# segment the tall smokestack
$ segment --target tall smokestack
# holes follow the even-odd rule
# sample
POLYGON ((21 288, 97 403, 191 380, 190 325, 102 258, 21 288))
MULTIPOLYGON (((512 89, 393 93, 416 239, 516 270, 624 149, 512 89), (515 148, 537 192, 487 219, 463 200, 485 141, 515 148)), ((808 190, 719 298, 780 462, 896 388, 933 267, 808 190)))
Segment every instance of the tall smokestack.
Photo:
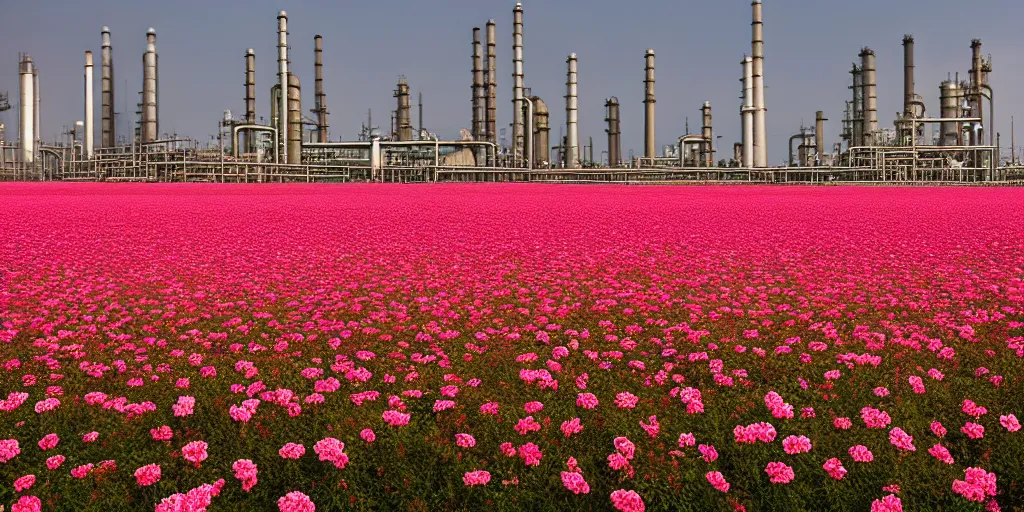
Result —
POLYGON ((94 115, 93 70, 94 66, 93 61, 93 56, 91 51, 85 51, 84 81, 84 131, 83 138, 84 154, 87 159, 92 159, 94 151, 94 115))
POLYGON ((298 76, 288 73, 288 87, 286 96, 288 108, 287 113, 281 117, 287 117, 288 122, 287 145, 288 146, 287 159, 287 163, 292 164, 301 164, 301 149, 303 137, 301 98, 301 85, 298 76))
POLYGON ((524 119, 523 115, 524 93, 523 58, 523 9, 521 3, 517 3, 514 10, 513 51, 514 78, 513 99, 514 108, 513 123, 513 141, 512 152, 514 156, 522 154, 523 147, 524 119))
POLYGON ((750 56, 744 56, 742 63, 743 73, 743 104, 741 109, 742 129, 742 156, 741 165, 745 168, 753 168, 755 157, 754 140, 754 115, 755 109, 754 104, 753 61, 750 56))
POLYGON ((566 160, 567 164, 567 168, 579 168, 579 162, 578 108, 577 89, 577 57, 574 52, 567 57, 567 80, 566 111, 567 155, 566 160))
POLYGON ((322 36, 318 34, 314 36, 315 76, 315 105, 314 112, 317 117, 317 130, 318 142, 323 143, 328 142, 329 129, 328 120, 328 113, 326 102, 326 97, 323 88, 323 59, 322 36))
POLYGON ((474 27, 472 31, 473 38, 472 45, 472 118, 471 125, 473 140, 484 140, 486 132, 486 87, 484 83, 484 69, 483 65, 484 53, 480 38, 480 27, 474 27))
POLYGON ((612 97, 607 99, 605 106, 607 127, 606 131, 608 138, 607 144, 608 150, 608 166, 612 168, 618 167, 621 163, 621 140, 619 102, 618 97, 612 97))
MULTIPOLYGON (((980 39, 975 39, 971 41, 972 57, 972 64, 970 76, 972 99, 971 97, 970 104, 972 109, 971 116, 977 118, 984 119, 983 110, 982 84, 984 83, 983 74, 982 43, 980 39)), ((969 145, 973 146, 983 144, 984 138, 983 134, 985 130, 984 123, 980 122, 977 130, 974 129, 970 130, 969 141, 969 145)))
POLYGON ((904 53, 904 104, 903 115, 907 118, 913 117, 914 112, 915 90, 915 78, 914 49, 915 41, 912 35, 905 35, 903 39, 904 53))
POLYGON ((815 119, 815 146, 817 162, 817 165, 823 165, 824 159, 824 122, 829 119, 824 118, 823 111, 817 111, 815 119))
POLYGON ((766 126, 766 111, 763 69, 764 51, 762 5, 761 0, 753 0, 752 5, 752 68, 754 95, 754 167, 767 167, 768 161, 766 126))
POLYGON ((865 47, 860 54, 862 61, 861 71, 862 75, 862 79, 864 115, 863 127, 864 131, 862 144, 866 146, 875 145, 875 137, 879 129, 878 123, 877 106, 877 95, 876 62, 875 53, 870 49, 865 47))
POLYGON ((288 98, 289 86, 288 75, 287 14, 284 10, 279 12, 278 19, 278 65, 279 93, 278 121, 279 153, 281 162, 290 162, 288 152, 288 138, 289 132, 288 127, 289 123, 288 118, 288 98))
POLYGON ((704 141, 702 145, 702 159, 704 167, 712 167, 714 163, 714 156, 712 116, 712 108, 710 102, 705 101, 701 108, 702 118, 702 137, 704 141))
POLYGON ((109 27, 103 27, 101 35, 101 146, 105 148, 116 146, 116 131, 114 109, 114 73, 110 32, 109 27))
POLYGON ((150 142, 158 139, 158 112, 157 97, 158 77, 156 45, 156 31, 151 27, 147 32, 146 37, 147 41, 146 48, 143 58, 143 94, 141 142, 150 142))
MULTIPOLYGON (((245 115, 244 120, 246 124, 254 124, 256 120, 256 102, 255 63, 255 54, 253 48, 246 49, 245 60, 245 115)), ((245 135, 245 152, 253 152, 255 148, 253 133, 251 131, 245 135)))
POLYGON ((38 67, 32 67, 32 74, 33 88, 32 86, 34 107, 33 110, 33 141, 37 144, 41 144, 41 138, 40 134, 41 124, 40 120, 41 118, 40 114, 41 110, 40 106, 41 94, 39 82, 39 74, 38 67))
POLYGON ((497 104, 496 100, 497 84, 496 34, 496 25, 494 20, 489 20, 486 25, 487 57, 485 72, 486 94, 485 135, 486 140, 493 144, 497 144, 497 127, 496 118, 497 104))
POLYGON ((852 138, 850 142, 850 146, 859 146, 863 144, 864 135, 864 101, 863 76, 861 68, 854 63, 851 70, 852 82, 852 117, 851 121, 852 127, 852 138))
POLYGON ((397 128, 396 133, 398 141, 412 141, 411 108, 409 88, 407 80, 403 77, 398 80, 397 88, 394 95, 397 99, 397 122, 396 120, 397 128))
POLYGON ((550 153, 549 134, 550 130, 549 117, 549 109, 545 102, 537 96, 533 96, 531 99, 534 105, 534 116, 533 125, 534 129, 533 140, 533 147, 532 151, 534 158, 534 163, 533 168, 538 169, 548 166, 550 153))
POLYGON ((33 78, 34 70, 32 58, 28 55, 24 55, 21 60, 19 68, 20 88, 20 111, 19 128, 21 159, 23 164, 34 164, 35 148, 35 99, 34 82, 33 78))
POLYGON ((655 53, 653 49, 647 49, 645 53, 645 96, 644 103, 645 107, 644 126, 644 155, 647 159, 656 157, 655 138, 655 53))

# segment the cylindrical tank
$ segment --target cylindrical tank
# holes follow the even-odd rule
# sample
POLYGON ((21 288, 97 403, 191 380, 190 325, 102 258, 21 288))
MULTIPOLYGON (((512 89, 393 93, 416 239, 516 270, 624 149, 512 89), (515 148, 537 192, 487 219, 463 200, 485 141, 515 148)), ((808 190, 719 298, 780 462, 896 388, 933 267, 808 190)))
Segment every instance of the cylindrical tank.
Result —
POLYGON ((742 62, 743 72, 743 105, 741 110, 742 122, 742 144, 743 150, 741 164, 743 168, 750 168, 754 167, 755 157, 754 134, 754 114, 755 110, 754 103, 753 62, 751 57, 745 56, 742 62))
POLYGON ((567 168, 578 168, 580 165, 578 123, 577 73, 577 57, 574 52, 567 57, 567 83, 566 106, 566 122, 567 144, 566 164, 567 168))
POLYGON ((22 164, 34 164, 35 148, 35 103, 33 74, 34 68, 31 56, 25 54, 21 59, 19 72, 20 84, 20 98, 19 141, 22 164))
POLYGON ((608 166, 612 168, 621 166, 621 146, 620 107, 618 97, 612 97, 607 99, 605 106, 606 108, 606 118, 607 126, 606 130, 607 136, 608 166))
POLYGON ((300 81, 297 75, 288 73, 288 86, 287 101, 288 109, 287 113, 288 125, 288 144, 287 163, 292 164, 301 164, 301 151, 303 135, 302 120, 301 95, 301 88, 300 81))
POLYGON ((116 146, 116 131, 114 109, 114 73, 110 32, 109 27, 103 27, 101 35, 101 146, 105 148, 116 146))
POLYGON ((523 68, 523 9, 521 3, 517 3, 514 9, 513 48, 514 81, 513 96, 513 142, 512 149, 514 155, 521 155, 523 148, 524 119, 523 114, 524 81, 523 68))
MULTIPOLYGON (((958 84, 952 80, 944 80, 940 86, 940 95, 941 117, 947 119, 954 119, 960 117, 960 102, 961 92, 958 84)), ((960 123, 951 121, 940 123, 940 145, 945 146, 955 146, 960 144, 960 123)))
POLYGON ((321 143, 327 143, 329 136, 328 111, 326 103, 326 97, 323 87, 323 56, 322 35, 316 34, 314 39, 315 103, 315 111, 317 118, 317 140, 321 143))
POLYGON ((289 144, 288 138, 290 134, 288 117, 288 84, 289 80, 288 63, 287 28, 287 14, 284 10, 279 12, 278 19, 278 75, 280 92, 279 97, 280 103, 278 107, 279 117, 278 121, 279 152, 281 156, 280 161, 288 163, 292 161, 288 157, 289 144))
POLYGON ((764 78, 764 46, 762 0, 752 0, 752 74, 754 89, 754 142, 755 152, 754 167, 764 167, 768 165, 768 160, 766 126, 766 112, 764 78))
POLYGON ((484 51, 481 41, 479 27, 474 27, 472 31, 473 38, 472 43, 472 82, 471 91, 472 119, 471 123, 473 140, 479 140, 485 139, 486 129, 486 87, 484 83, 484 69, 483 65, 484 51))
POLYGON ((93 71, 94 67, 93 60, 93 56, 91 51, 85 51, 84 81, 84 119, 83 150, 84 154, 87 159, 92 159, 94 150, 94 112, 93 71))
POLYGON ((486 97, 485 130, 485 138, 493 144, 497 144, 497 125, 496 118, 497 104, 496 100, 497 84, 496 32, 496 24, 493 19, 488 21, 486 26, 487 58, 485 69, 486 97))
POLYGON ((644 155, 647 159, 656 157, 655 126, 655 51, 652 49, 647 49, 645 53, 645 90, 644 103, 645 107, 644 126, 644 155))
POLYGON ((533 140, 533 151, 534 163, 533 168, 537 169, 549 167, 550 143, 549 134, 550 130, 549 117, 549 109, 545 102, 538 97, 533 96, 534 114, 533 125, 534 129, 533 140))
POLYGON ((143 95, 141 137, 142 142, 150 142, 158 139, 158 99, 157 95, 158 79, 158 59, 156 49, 156 31, 151 27, 146 33, 146 50, 143 57, 143 95))
POLYGON ((875 139, 879 131, 877 107, 876 57, 874 51, 869 48, 863 48, 860 54, 862 61, 861 69, 864 109, 864 131, 862 145, 867 146, 875 145, 875 139))

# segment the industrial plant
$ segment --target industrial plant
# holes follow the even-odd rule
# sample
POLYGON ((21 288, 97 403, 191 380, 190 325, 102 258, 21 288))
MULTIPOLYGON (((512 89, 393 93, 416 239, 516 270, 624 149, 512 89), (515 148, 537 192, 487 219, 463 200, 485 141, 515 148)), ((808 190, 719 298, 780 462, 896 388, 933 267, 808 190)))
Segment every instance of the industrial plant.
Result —
MULTIPOLYGON (((390 130, 375 130, 371 116, 355 140, 331 140, 323 73, 323 36, 314 37, 313 107, 303 111, 300 74, 289 61, 288 13, 277 13, 276 82, 260 86, 256 82, 257 55, 252 48, 238 48, 238 69, 246 78, 237 98, 224 98, 225 106, 243 98, 245 111, 235 118, 227 109, 217 127, 216 144, 160 135, 160 85, 157 31, 148 28, 142 53, 143 78, 132 133, 118 133, 114 107, 115 63, 111 30, 100 29, 100 137, 94 141, 94 60, 92 51, 84 51, 84 112, 72 131, 61 141, 44 142, 40 136, 39 64, 27 53, 19 57, 18 126, 8 134, 0 123, 0 180, 66 181, 229 182, 428 182, 517 181, 579 183, 885 183, 982 184, 1021 183, 1024 173, 1015 156, 1000 162, 1000 136, 994 132, 996 109, 990 78, 993 60, 983 55, 981 40, 970 41, 970 61, 962 80, 958 72, 939 84, 940 105, 926 105, 915 84, 914 37, 903 37, 903 109, 887 128, 879 117, 875 51, 862 47, 850 72, 850 95, 844 105, 819 105, 813 126, 799 128, 789 140, 788 166, 770 166, 766 130, 769 122, 765 80, 765 42, 761 0, 751 3, 751 46, 749 55, 737 55, 738 105, 714 109, 717 116, 740 115, 742 130, 727 139, 728 151, 718 145, 711 102, 693 102, 700 112, 700 127, 693 133, 671 134, 676 144, 658 149, 655 142, 656 84, 655 48, 636 55, 637 87, 643 86, 643 155, 623 157, 619 98, 612 96, 605 101, 606 158, 594 159, 594 141, 580 139, 577 53, 569 53, 565 60, 565 136, 551 140, 550 108, 557 102, 533 94, 524 75, 524 9, 520 3, 512 8, 511 89, 511 140, 499 135, 497 24, 494 19, 465 32, 470 41, 470 106, 465 113, 467 126, 457 140, 442 140, 424 128, 422 94, 418 99, 418 124, 413 124, 411 85, 403 76, 395 85, 390 130), (842 122, 842 133, 827 141, 824 126, 829 110, 842 122), (269 124, 257 117, 257 101, 270 102, 269 124)), ((7 96, 0 94, 0 111, 11 109, 7 96)), ((139 63, 130 51, 120 67, 139 63)))

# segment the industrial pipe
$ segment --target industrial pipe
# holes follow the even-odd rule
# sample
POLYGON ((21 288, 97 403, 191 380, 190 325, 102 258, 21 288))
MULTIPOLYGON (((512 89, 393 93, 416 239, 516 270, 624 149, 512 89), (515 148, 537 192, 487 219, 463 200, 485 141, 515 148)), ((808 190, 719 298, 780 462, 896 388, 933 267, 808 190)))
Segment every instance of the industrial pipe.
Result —
POLYGON ((114 110, 114 74, 110 31, 108 27, 103 27, 101 35, 101 146, 105 148, 115 147, 116 143, 116 130, 114 110))
MULTIPOLYGON (((276 127, 252 124, 248 123, 244 124, 233 125, 232 128, 233 156, 237 158, 239 155, 238 146, 239 148, 239 133, 244 130, 248 132, 250 131, 257 132, 261 131, 274 134, 272 140, 277 140, 276 127)), ((252 143, 252 137, 250 134, 246 134, 247 143, 252 143)))
POLYGON ((753 66, 752 70, 754 90, 754 144, 755 150, 754 167, 767 167, 768 161, 766 126, 766 112, 763 62, 764 58, 763 18, 761 0, 752 0, 752 52, 753 66))
POLYGON ((513 92, 514 113, 513 122, 513 137, 512 152, 514 161, 521 154, 523 146, 523 106, 524 86, 523 63, 523 11, 522 4, 517 2, 514 11, 513 44, 514 85, 513 92))
POLYGON ((644 129, 644 154, 645 158, 652 158, 656 157, 655 139, 655 105, 656 101, 655 92, 655 53, 653 49, 647 49, 645 53, 645 94, 643 102, 645 106, 644 129))
POLYGON ((533 136, 534 130, 534 104, 532 98, 528 97, 524 97, 524 101, 526 105, 526 112, 524 113, 525 127, 525 132, 527 135, 524 139, 524 144, 525 168, 532 171, 534 159, 533 161, 535 140, 533 136))
POLYGON ((567 57, 567 79, 566 112, 567 152, 566 161, 567 168, 579 168, 578 108, 577 89, 577 57, 574 52, 567 57))
POLYGON ((143 89, 141 139, 143 143, 156 140, 158 136, 158 94, 157 90, 158 84, 158 59, 156 49, 156 31, 151 27, 146 34, 146 50, 143 57, 143 89))
POLYGON ((278 133, 281 140, 278 141, 278 153, 282 162, 288 163, 288 139, 289 134, 288 117, 288 58, 287 33, 287 14, 284 10, 279 12, 278 19, 278 84, 279 88, 278 123, 278 133))
POLYGON ((93 69, 94 68, 92 51, 85 51, 84 81, 84 133, 83 135, 85 158, 92 160, 94 152, 94 116, 93 69))
POLYGON ((19 129, 21 156, 21 162, 25 165, 33 164, 35 160, 35 129, 34 125, 35 119, 35 96, 33 74, 34 69, 31 56, 25 54, 21 59, 19 72, 20 84, 20 110, 19 129))

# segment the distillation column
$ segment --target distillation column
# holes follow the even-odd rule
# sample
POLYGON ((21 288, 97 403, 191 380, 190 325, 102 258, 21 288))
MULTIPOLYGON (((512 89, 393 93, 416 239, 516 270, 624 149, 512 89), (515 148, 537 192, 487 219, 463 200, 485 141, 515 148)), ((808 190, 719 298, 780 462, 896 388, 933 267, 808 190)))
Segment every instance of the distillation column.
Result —
MULTIPOLYGON (((944 80, 940 86, 940 114, 943 119, 955 119, 960 117, 960 103, 959 99, 961 94, 959 86, 954 80, 944 80)), ((960 140, 961 125, 957 122, 950 121, 940 123, 940 145, 945 146, 953 146, 960 145, 960 140)))
POLYGON ((868 48, 863 48, 860 54, 862 60, 861 69, 863 113, 863 136, 862 145, 867 146, 875 145, 875 140, 879 130, 877 107, 876 59, 874 51, 868 48))
POLYGON ((753 0, 752 5, 752 52, 753 66, 752 70, 754 93, 754 167, 767 167, 768 161, 766 126, 766 111, 763 68, 764 53, 762 5, 761 0, 753 0))
POLYGON ((605 106, 606 108, 606 117, 607 127, 608 167, 613 168, 621 166, 621 140, 619 102, 618 97, 612 97, 607 99, 605 106))
POLYGON ((712 115, 712 110, 710 102, 705 101, 701 108, 702 118, 702 137, 704 141, 701 147, 702 155, 702 164, 706 167, 712 167, 714 163, 714 157, 712 115))
MULTIPOLYGON (((256 102, 255 63, 255 54, 253 48, 246 49, 245 60, 245 115, 244 120, 246 124, 255 124, 256 120, 256 102)), ((244 152, 250 153, 255 150, 255 133, 251 131, 245 134, 244 152)))
POLYGON ((824 164, 824 122, 828 120, 824 116, 823 111, 817 111, 815 118, 815 148, 817 164, 819 166, 824 164))
POLYGON ((864 105, 863 76, 861 68, 854 64, 851 70, 852 82, 852 117, 851 121, 852 127, 852 138, 850 142, 850 146, 858 146, 862 145, 864 137, 864 105))
POLYGON ((147 41, 146 48, 143 58, 143 95, 141 137, 142 143, 156 141, 158 137, 158 70, 157 66, 158 60, 156 49, 156 31, 151 27, 147 32, 146 37, 147 41))
POLYGON ((108 27, 103 27, 101 37, 101 147, 107 148, 116 146, 116 136, 114 108, 114 75, 110 31, 108 27))
POLYGON ((480 39, 480 27, 474 27, 472 31, 473 38, 472 45, 472 115, 471 128, 473 140, 479 141, 484 139, 486 131, 486 121, 485 117, 486 103, 486 87, 484 83, 483 50, 480 39))
MULTIPOLYGON (((973 117, 984 120, 983 110, 983 97, 982 86, 983 82, 982 73, 982 43, 978 38, 971 41, 972 57, 972 63, 970 76, 971 92, 970 106, 971 110, 970 117, 973 117)), ((969 145, 973 146, 984 144, 984 134, 985 130, 984 121, 976 123, 972 123, 972 128, 969 133, 969 145)))
POLYGON ((497 84, 496 34, 496 25, 494 20, 489 20, 486 25, 487 57, 485 73, 486 92, 485 135, 486 140, 493 144, 497 144, 497 124, 496 120, 497 104, 496 100, 497 84))
POLYGON ((905 35, 903 40, 904 52, 904 97, 903 114, 904 118, 909 119, 915 116, 914 104, 916 100, 915 87, 915 75, 914 52, 915 41, 912 35, 905 35))
POLYGON ((655 53, 653 49, 647 49, 645 55, 645 98, 643 102, 645 106, 644 127, 644 154, 645 158, 652 158, 656 157, 655 138, 655 53))
POLYGON ((287 33, 287 14, 284 10, 279 12, 278 19, 278 73, 279 99, 278 114, 279 162, 290 163, 288 152, 288 138, 289 134, 288 125, 288 99, 289 85, 287 33))
POLYGON ((34 164, 35 148, 35 96, 33 75, 34 71, 33 62, 31 56, 25 54, 21 59, 19 72, 20 84, 20 111, 19 128, 21 161, 25 165, 34 164))
POLYGON ((742 131, 742 156, 741 165, 745 168, 752 168, 754 165, 754 114, 755 110, 754 106, 753 79, 753 59, 749 56, 744 56, 742 63, 743 73, 743 104, 741 109, 742 131))
POLYGON ((566 164, 567 168, 579 168, 578 104, 577 93, 577 57, 574 52, 567 57, 567 83, 566 106, 566 122, 567 144, 566 164))
POLYGON ((322 36, 318 34, 314 36, 315 76, 315 107, 313 111, 317 117, 317 142, 324 143, 328 142, 329 129, 328 120, 328 113, 326 102, 326 97, 323 88, 323 59, 322 36))
POLYGON ((298 76, 289 73, 287 94, 282 95, 286 97, 288 109, 286 114, 281 116, 288 119, 287 147, 287 163, 292 164, 301 164, 301 149, 303 137, 301 98, 301 85, 298 76))
POLYGON ((406 79, 404 77, 399 80, 394 96, 397 98, 397 122, 396 139, 399 141, 412 141, 411 107, 409 89, 406 79))
POLYGON ((513 123, 512 153, 514 158, 522 154, 523 147, 524 118, 523 113, 524 99, 523 50, 523 9, 521 3, 517 3, 514 9, 513 54, 514 73, 513 104, 514 104, 513 123))
POLYGON ((85 158, 92 160, 94 152, 94 110, 93 73, 94 69, 93 56, 91 51, 85 51, 84 81, 84 119, 83 150, 85 158))
POLYGON ((548 167, 550 151, 549 136, 550 129, 549 116, 549 109, 545 102, 535 95, 530 98, 533 103, 534 107, 533 128, 534 126, 533 143, 533 151, 534 161, 533 168, 538 169, 548 167))

